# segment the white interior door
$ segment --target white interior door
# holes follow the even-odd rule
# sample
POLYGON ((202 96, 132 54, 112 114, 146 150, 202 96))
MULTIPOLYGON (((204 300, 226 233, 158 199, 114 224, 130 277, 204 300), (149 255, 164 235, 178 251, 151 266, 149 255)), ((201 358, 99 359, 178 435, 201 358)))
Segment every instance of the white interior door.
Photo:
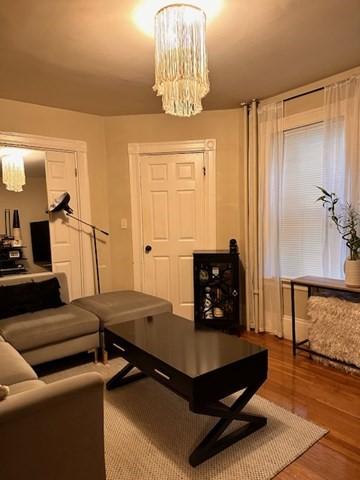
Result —
MULTIPOLYGON (((70 299, 81 297, 83 292, 82 283, 81 267, 80 244, 80 235, 79 222, 69 217, 63 212, 57 212, 49 215, 52 262, 52 268, 54 272, 65 272, 67 276, 70 299)), ((46 177, 49 206, 62 192, 67 192, 71 195, 71 200, 70 204, 74 211, 78 211, 78 200, 76 178, 76 158, 75 153, 49 151, 46 154, 46 177)))
POLYGON ((143 291, 167 299, 173 303, 174 313, 190 319, 193 319, 193 251, 206 247, 205 234, 205 198, 204 153, 188 153, 186 154, 174 154, 141 156, 140 169, 142 215, 143 249, 143 291))

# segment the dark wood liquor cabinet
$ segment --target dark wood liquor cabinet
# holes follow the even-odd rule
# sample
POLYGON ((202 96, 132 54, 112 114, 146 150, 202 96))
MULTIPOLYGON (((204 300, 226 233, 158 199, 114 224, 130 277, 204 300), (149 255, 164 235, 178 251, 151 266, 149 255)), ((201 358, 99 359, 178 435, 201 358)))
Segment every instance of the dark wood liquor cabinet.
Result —
POLYGON ((240 315, 239 257, 238 253, 229 253, 229 251, 219 251, 196 251, 193 253, 194 297, 194 316, 195 324, 199 326, 203 325, 219 329, 233 333, 239 333, 242 328, 242 323, 240 315))

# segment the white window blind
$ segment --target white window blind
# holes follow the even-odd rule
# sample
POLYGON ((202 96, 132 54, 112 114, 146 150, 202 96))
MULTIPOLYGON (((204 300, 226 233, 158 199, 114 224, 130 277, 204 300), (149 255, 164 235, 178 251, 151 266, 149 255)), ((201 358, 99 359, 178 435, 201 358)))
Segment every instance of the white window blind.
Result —
POLYGON ((293 277, 305 275, 322 275, 322 249, 321 226, 324 213, 320 203, 315 201, 320 194, 315 185, 322 185, 323 177, 323 124, 316 124, 287 131, 284 136, 284 167, 280 232, 281 276, 286 277, 293 277))

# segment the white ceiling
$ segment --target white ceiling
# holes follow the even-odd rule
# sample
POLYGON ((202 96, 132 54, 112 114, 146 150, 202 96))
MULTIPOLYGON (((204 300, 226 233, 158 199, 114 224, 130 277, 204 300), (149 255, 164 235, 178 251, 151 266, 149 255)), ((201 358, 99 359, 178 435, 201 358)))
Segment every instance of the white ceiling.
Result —
MULTIPOLYGON (((134 0, 0 0, 0 97, 105 115, 161 112, 161 100, 151 91, 154 80, 153 39, 143 34, 135 26, 131 16, 139 2, 134 0)), ((207 36, 211 90, 204 102, 205 109, 236 108, 244 100, 267 97, 351 68, 360 64, 360 0, 224 0, 223 9, 208 27, 207 36)))

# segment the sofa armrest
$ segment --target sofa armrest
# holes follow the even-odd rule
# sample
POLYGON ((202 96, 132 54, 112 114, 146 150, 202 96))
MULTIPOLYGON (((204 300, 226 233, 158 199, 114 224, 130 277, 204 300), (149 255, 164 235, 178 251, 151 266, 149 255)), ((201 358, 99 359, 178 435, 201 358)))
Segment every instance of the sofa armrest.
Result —
POLYGON ((35 480, 63 480, 68 479, 85 480, 105 480, 103 409, 103 379, 98 373, 87 373, 36 388, 30 391, 10 396, 0 403, 0 480, 37 479, 35 480))

